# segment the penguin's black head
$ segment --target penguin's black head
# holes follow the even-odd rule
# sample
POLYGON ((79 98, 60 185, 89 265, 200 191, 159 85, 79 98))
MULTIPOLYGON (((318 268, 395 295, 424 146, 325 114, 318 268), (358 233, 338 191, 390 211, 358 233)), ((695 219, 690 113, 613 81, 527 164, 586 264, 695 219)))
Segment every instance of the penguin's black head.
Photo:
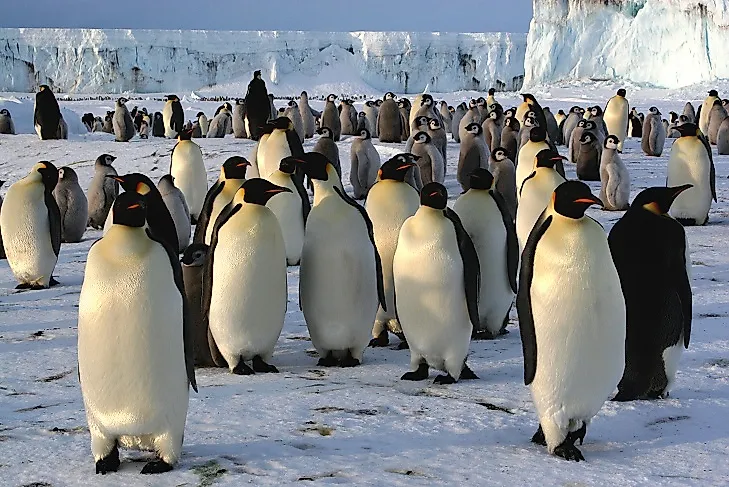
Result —
POLYGON ((424 116, 419 116, 415 118, 415 123, 417 127, 427 126, 428 124, 428 117, 424 116))
POLYGON ((41 175, 42 181, 47 191, 52 191, 56 186, 58 182, 59 178, 58 169, 51 163, 47 161, 42 161, 34 165, 34 170, 38 172, 41 175))
POLYGON ((290 189, 276 185, 262 178, 253 178, 246 181, 238 191, 236 199, 240 198, 242 191, 243 201, 250 204, 265 206, 272 197, 280 193, 287 192, 291 193, 290 189))
POLYGON ((432 105, 434 101, 433 97, 429 94, 423 94, 421 98, 421 106, 428 106, 432 105))
POLYGON ((317 133, 321 135, 324 138, 331 138, 333 137, 331 129, 328 127, 322 127, 317 130, 317 133))
POLYGON ((565 116, 566 115, 564 111, 565 110, 560 109, 559 111, 558 109, 558 114, 565 116))
POLYGON ((626 90, 621 88, 617 91, 617 95, 621 97, 625 97, 627 93, 626 90))
POLYGON ((590 109, 592 116, 602 116, 603 114, 602 108, 598 106, 595 106, 590 109))
POLYGON ((380 107, 381 107, 385 100, 379 99, 375 101, 375 106, 380 107))
POLYGON ((474 135, 478 135, 482 134, 483 130, 481 125, 477 123, 471 123, 466 126, 466 131, 474 135))
POLYGON ((477 105, 477 100, 473 99, 471 99, 468 104, 468 107, 471 108, 475 108, 477 105))
POLYGON ((679 123, 682 124, 688 123, 689 119, 688 116, 684 115, 680 115, 678 121, 679 119, 679 123))
POLYGON ((289 175, 294 174, 299 165, 295 157, 290 156, 281 160, 279 166, 279 170, 284 173, 289 175))
POLYGON ((420 195, 420 202, 422 206, 426 206, 438 210, 444 210, 447 205, 448 196, 447 189, 441 184, 436 182, 432 182, 425 185, 422 189, 420 195))
POLYGON ((678 114, 676 112, 672 111, 669 114, 671 123, 676 123, 676 122, 679 118, 678 114))
POLYGON ((657 215, 666 215, 669 211, 671 206, 677 197, 684 191, 693 187, 690 183, 682 186, 672 187, 657 187, 647 188, 637 195, 631 204, 630 210, 646 210, 657 215))
POLYGON ((409 169, 415 166, 415 161, 420 158, 409 153, 404 153, 398 155, 387 161, 382 165, 378 173, 380 180, 394 180, 399 182, 403 182, 409 169))
POLYGON ((484 107, 486 104, 486 99, 482 97, 479 97, 477 100, 477 105, 480 107, 484 107))
POLYGON ((365 106, 369 107, 373 107, 375 104, 372 100, 368 100, 365 102, 365 106))
MULTIPOLYGON (((660 115, 661 113, 658 109, 658 108, 654 106, 649 109, 650 113, 657 115, 660 115)), ((720 104, 721 104, 720 100, 719 103, 720 104)))
POLYGON ((584 128, 587 121, 588 120, 583 119, 578 122, 577 126, 581 128, 584 128))
POLYGON ((178 140, 182 141, 187 140, 191 140, 192 138, 193 130, 191 129, 187 129, 189 130, 182 130, 182 131, 178 133, 178 140))
POLYGON ((394 100, 396 98, 395 94, 391 92, 388 92, 384 95, 383 100, 387 100, 392 99, 394 100))
POLYGON ((520 125, 517 119, 513 117, 507 117, 505 120, 505 126, 509 126, 512 130, 517 131, 520 129, 520 125))
POLYGON ((129 100, 124 97, 120 97, 117 101, 120 106, 123 105, 125 105, 128 101, 129 100))
POLYGON ((531 94, 527 93, 523 94, 522 95, 524 102, 528 103, 529 104, 535 103, 536 101, 535 97, 531 94))
POLYGON ((292 123, 290 119, 287 117, 280 117, 275 120, 272 123, 275 129, 283 130, 287 130, 291 128, 292 123))
POLYGON ((543 167, 554 168, 558 161, 565 160, 567 159, 550 149, 543 149, 537 154, 536 159, 536 168, 543 167))
POLYGON ((141 195, 146 195, 151 192, 156 191, 156 188, 153 182, 146 176, 140 173, 131 173, 126 175, 120 176, 109 175, 105 177, 116 180, 126 192, 135 192, 141 195))
POLYGON ((288 103, 289 108, 290 107, 294 107, 298 108, 298 104, 294 100, 290 100, 288 103))
POLYGON ((434 131, 440 130, 442 128, 440 123, 438 119, 429 119, 428 124, 429 128, 434 131))
POLYGON ((414 141, 417 143, 430 143, 431 141, 431 137, 425 132, 420 132, 416 133, 413 137, 414 141))
POLYGON ((498 147, 494 149, 493 149, 491 153, 491 157, 495 160, 497 161, 501 161, 507 158, 507 154, 506 150, 502 147, 498 147))
POLYGON ((482 190, 491 190, 493 186, 494 178, 491 172, 484 168, 477 168, 471 173, 469 177, 470 185, 471 189, 482 190))
POLYGON ((715 99, 712 105, 712 106, 716 107, 717 106, 723 106, 722 100, 717 99, 716 101, 715 99))
POLYGON ((304 172, 310 179, 314 180, 327 181, 329 177, 327 169, 331 162, 322 154, 315 152, 309 152, 296 159, 296 162, 300 164, 304 172))
POLYGON ((136 228, 140 228, 145 225, 147 209, 146 203, 143 196, 133 191, 129 191, 120 194, 116 199, 113 206, 113 224, 136 228))
POLYGON ((368 129, 364 128, 362 129, 361 129, 359 133, 359 137, 364 140, 366 140, 371 139, 371 135, 368 129))
POLYGON ((534 126, 531 130, 529 136, 529 140, 532 142, 544 142, 547 136, 546 129, 538 126, 534 126))
POLYGON ((303 98, 308 98, 308 93, 306 91, 302 91, 300 96, 303 98))
POLYGON ((511 109, 507 109, 504 113, 504 116, 508 118, 513 117, 514 117, 515 113, 515 111, 513 108, 509 108, 511 109))
POLYGON ((583 144, 591 144, 594 138, 593 134, 589 132, 584 132, 580 138, 580 143, 583 144))
POLYGON ((327 101, 332 102, 333 102, 337 99, 337 95, 333 94, 329 94, 327 97, 327 101))
POLYGON ((490 88, 488 91, 488 95, 493 96, 495 95, 496 90, 494 88, 490 88))
POLYGON ((254 73, 254 78, 257 79, 261 79, 262 75, 261 70, 256 70, 254 73))
POLYGON ((585 122, 583 126, 585 130, 586 131, 593 130, 597 129, 595 128, 597 127, 595 122, 591 120, 585 120, 585 122))
POLYGON ((452 114, 455 113, 455 109, 456 110, 453 106, 449 105, 447 107, 448 111, 452 114))
POLYGON ((711 89, 713 90, 710 90, 708 94, 709 94, 710 97, 719 97, 718 92, 719 91, 711 89))
POLYGON ((698 126, 692 123, 685 123, 674 128, 680 133, 681 137, 693 136, 697 136, 698 132, 698 126))
POLYGON ((164 98, 166 98, 166 101, 177 101, 180 99, 176 96, 178 95, 170 94, 172 95, 168 95, 164 98))
POLYGON ((468 105, 464 102, 462 102, 458 105, 458 109, 459 108, 465 111, 466 110, 468 109, 468 105))
POLYGON ((116 157, 108 154, 102 154, 96 159, 96 163, 97 163, 104 166, 111 166, 112 162, 116 160, 116 157))
POLYGON ((609 135, 605 140, 604 144, 604 148, 608 149, 617 150, 618 147, 620 142, 618 137, 614 135, 609 135))
POLYGON ((70 167, 66 166, 58 169, 58 176, 59 180, 62 180, 72 182, 78 182, 78 176, 76 172, 70 167))
POLYGON ((573 219, 578 219, 582 218, 589 207, 596 204, 603 206, 602 201, 591 193, 590 187, 581 181, 567 181, 559 185, 554 192, 552 198, 555 211, 561 215, 573 219))
POLYGON ((222 167, 223 173, 226 179, 245 179, 247 167, 251 165, 243 156, 233 156, 226 160, 222 167))
MULTIPOLYGON (((161 112, 155 112, 154 115, 154 119, 157 120, 162 120, 163 116, 161 112)), ((201 111, 197 116, 199 117, 202 113, 201 111)))
POLYGON ((5 116, 10 118, 11 116, 10 112, 6 109, 2 109, 1 111, 0 109, 0 114, 4 115, 5 116))
POLYGON ((39 86, 39 92, 40 92, 47 91, 45 90, 51 91, 49 86, 44 84, 39 86))
POLYGON ((524 120, 524 125, 528 127, 538 127, 538 123, 536 119, 537 118, 526 116, 524 120))
POLYGON ((201 267, 205 263, 209 250, 209 246, 203 243, 193 243, 186 248, 183 254, 181 261, 182 265, 188 267, 201 267))
POLYGON ((264 125, 260 127, 261 129, 261 135, 266 134, 270 135, 274 131, 275 127, 272 123, 265 123, 264 125))

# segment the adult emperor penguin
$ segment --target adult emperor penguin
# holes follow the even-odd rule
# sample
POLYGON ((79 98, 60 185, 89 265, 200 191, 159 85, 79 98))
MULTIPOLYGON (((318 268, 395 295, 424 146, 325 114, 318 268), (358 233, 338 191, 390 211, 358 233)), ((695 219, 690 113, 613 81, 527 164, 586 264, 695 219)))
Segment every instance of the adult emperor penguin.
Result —
POLYGON ((461 133, 461 140, 459 158, 457 172, 457 180, 464 191, 469 190, 470 179, 470 175, 476 168, 488 168, 489 155, 489 151, 483 136, 483 130, 481 124, 475 122, 470 124, 466 127, 465 131, 461 133))
MULTIPOLYGON (((521 188, 524 181, 535 169, 537 160, 536 157, 543 149, 552 149, 546 141, 546 130, 541 127, 534 127, 530 133, 530 140, 523 146, 519 152, 516 169, 516 186, 518 199, 521 199, 521 188)), ((555 170, 564 177, 564 171, 562 159, 556 161, 555 170)))
POLYGON ((205 263, 209 254, 209 245, 193 243, 186 248, 181 259, 182 271, 186 301, 192 330, 194 355, 194 363, 196 367, 215 367, 219 363, 224 366, 224 360, 220 354, 209 331, 207 317, 203 315, 202 308, 203 279, 205 263))
POLYGON ((384 100, 379 109, 377 123, 379 141, 386 143, 399 143, 403 141, 402 137, 403 129, 401 117, 399 109, 395 100, 395 96, 391 91, 384 95, 384 100))
POLYGON ((493 176, 494 180, 494 188, 502 197, 513 222, 516 216, 517 200, 515 165, 513 161, 509 159, 506 149, 497 146, 491 153, 489 161, 489 169, 493 176))
POLYGON ((302 91, 299 100, 298 106, 303 124, 305 138, 312 138, 316 130, 316 120, 312 112, 308 99, 308 95, 306 91, 302 91))
POLYGON ((106 176, 116 176, 117 172, 112 165, 116 157, 108 154, 102 154, 96 160, 94 164, 94 175, 88 189, 88 200, 89 226, 95 229, 99 229, 103 227, 113 203, 119 192, 118 182, 106 176))
POLYGON ((28 175, 10 186, 6 194, 0 213, 0 231, 7 259, 12 272, 19 283, 16 289, 40 289, 47 288, 58 283, 51 277, 57 261, 61 243, 61 222, 60 211, 52 193, 58 181, 58 171, 52 163, 43 161, 35 164, 28 175))
POLYGON ((75 171, 69 167, 63 167, 58 170, 58 183, 53 191, 53 195, 59 208, 61 221, 61 241, 69 243, 80 242, 87 226, 88 220, 88 201, 78 181, 78 177, 75 171))
POLYGON ((223 165, 221 171, 218 181, 212 186, 206 195, 202 210, 198 219, 194 236, 194 243, 202 243, 210 245, 212 239, 212 235, 215 223, 221 211, 230 203, 238 190, 245 181, 246 169, 251 165, 246 159, 240 156, 234 156, 227 159, 223 165))
POLYGON ((36 132, 41 140, 63 139, 67 139, 67 128, 55 96, 49 86, 45 85, 41 85, 35 99, 34 112, 34 124, 36 132))
POLYGON ((2 109, 0 112, 0 134, 15 135, 15 127, 10 112, 6 109, 2 109))
POLYGON ((602 151, 603 147, 596 134, 592 131, 584 131, 581 136, 576 158, 573 162, 576 164, 576 172, 579 179, 585 181, 600 181, 600 165, 602 157, 602 151))
POLYGON ((405 181, 407 174, 415 165, 415 158, 412 154, 404 153, 394 157, 383 164, 379 172, 379 180, 371 189, 366 202, 365 208, 372 222, 375 243, 381 259, 386 308, 379 306, 372 333, 371 347, 383 347, 389 345, 389 331, 401 339, 402 349, 406 347, 405 338, 395 312, 393 270, 393 260, 398 240, 398 236, 403 223, 416 212, 419 206, 419 197, 417 191, 405 181))
POLYGON ((338 98, 333 93, 327 96, 324 109, 321 115, 320 124, 321 127, 329 127, 332 132, 334 142, 339 142, 341 137, 342 127, 339 113, 334 102, 338 98))
POLYGON ((717 91, 713 89, 709 91, 708 96, 700 107, 700 114, 698 114, 699 119, 698 126, 703 134, 708 134, 709 124, 709 120, 710 112, 713 106, 715 101, 720 100, 719 96, 717 91))
POLYGON ((456 213, 447 207, 448 194, 444 186, 435 182, 423 186, 420 198, 421 206, 414 215, 406 220, 401 228, 393 261, 393 270, 396 312, 410 349, 411 357, 411 371, 402 376, 402 380, 427 380, 429 366, 447 373, 435 378, 436 384, 452 384, 461 379, 477 379, 466 363, 472 330, 479 326, 479 259, 473 243, 456 213))
POLYGON ((300 157, 304 152, 302 144, 291 120, 286 117, 280 117, 272 122, 274 129, 266 142, 265 151, 263 158, 257 161, 260 177, 266 179, 268 176, 279 168, 280 161, 289 156, 300 157))
POLYGON ((122 96, 116 101, 115 108, 115 112, 113 118, 113 126, 116 142, 126 142, 133 138, 136 132, 133 120, 126 106, 128 100, 122 96))
POLYGON ((675 187, 655 187, 644 190, 635 199, 626 214, 613 226, 608 239, 613 259, 617 269, 626 303, 627 323, 625 370, 614 400, 621 401, 667 397, 673 384, 683 348, 689 346, 692 318, 692 294, 690 282, 691 261, 685 232, 682 226, 668 215, 672 202, 682 193, 690 189, 691 184, 675 187))
POLYGON ((234 138, 243 139, 248 137, 245 121, 245 100, 239 98, 235 100, 235 104, 233 108, 232 119, 232 127, 234 138))
POLYGON ((479 324, 473 328, 473 337, 492 339, 505 333, 517 288, 517 271, 519 259, 519 249, 513 217, 500 193, 496 191, 494 177, 487 169, 479 168, 471 174, 470 189, 459 197, 454 206, 454 210, 459 216, 464 228, 472 240, 477 253, 480 266, 480 277, 478 306, 479 314, 479 324))
POLYGON ((363 351, 367 347, 379 304, 386 310, 380 258, 375 245, 372 224, 365 210, 343 192, 336 184, 337 177, 335 169, 323 155, 311 152, 300 158, 305 174, 312 180, 314 187, 314 203, 307 222, 300 268, 300 305, 304 315, 313 345, 320 356, 319 365, 351 367, 361 364, 363 351), (332 265, 332 256, 337 256, 338 261, 347 263, 347 273, 332 265))
POLYGON ((172 150, 171 158, 170 173, 174 179, 174 184, 182 193, 188 206, 192 223, 196 222, 202 209, 207 191, 207 175, 203 159, 203 155, 199 146, 191 140, 192 131, 184 131, 179 133, 178 142, 172 150))
POLYGON ((246 109, 246 121, 247 132, 251 139, 256 141, 260 139, 262 132, 264 126, 271 116, 271 109, 265 82, 262 78, 261 70, 254 71, 254 76, 249 84, 245 99, 246 109))
POLYGON ((119 447, 154 451, 158 458, 147 463, 142 470, 145 475, 170 471, 181 455, 188 402, 188 386, 197 389, 194 372, 192 340, 180 265, 173 251, 155 239, 145 226, 145 197, 128 191, 118 197, 114 206, 114 224, 107 234, 93 245, 89 252, 79 301, 78 348, 79 379, 91 437, 91 448, 96 464, 96 473, 106 474, 120 468, 119 447), (134 371, 145 370, 144 381, 134 371))
POLYGON ((157 187, 171 215, 177 232, 178 244, 180 252, 184 252, 190 242, 191 230, 191 222, 189 209, 182 191, 176 186, 174 177, 170 174, 165 174, 159 181, 157 187))
POLYGON ((301 143, 303 144, 305 137, 305 133, 303 119, 302 119, 298 105, 294 100, 290 100, 288 104, 283 113, 283 116, 289 118, 292 122, 293 127, 295 131, 298 136, 301 143))
POLYGON ((456 108, 453 114, 451 125, 451 131, 452 137, 456 142, 460 143, 460 136, 459 131, 460 123, 465 115, 468 109, 466 103, 460 103, 456 108))
MULTIPOLYGON (((417 132, 414 137, 414 143, 411 152, 416 157, 417 165, 417 170, 413 173, 419 175, 414 177, 416 189, 420 189, 425 185, 431 182, 437 182, 443 184, 445 177, 445 161, 437 147, 432 142, 432 140, 426 132, 417 132)), ((465 161, 466 167, 474 161, 465 161)))
POLYGON ((367 196, 371 187, 375 184, 380 166, 380 157, 372 142, 370 133, 367 129, 363 129, 358 136, 352 139, 350 154, 351 154, 350 179, 355 200, 365 199, 367 196))
POLYGON ((668 164, 667 186, 676 187, 691 183, 692 188, 678 195, 671 206, 670 215, 685 226, 698 225, 705 225, 708 221, 708 215, 711 205, 711 200, 717 201, 715 185, 715 169, 711 149, 706 139, 694 124, 684 124, 677 127, 682 136, 674 142, 668 164))
POLYGON ((206 138, 209 130, 209 121, 207 117, 204 112, 198 112, 196 118, 199 125, 201 133, 201 137, 206 138))
POLYGON ((716 145, 718 132, 722 122, 728 117, 727 112, 722 103, 722 101, 717 99, 711 108, 709 115, 709 123, 707 137, 711 145, 716 145))
POLYGON ((363 112, 369 126, 369 129, 373 137, 378 138, 379 135, 377 129, 378 109, 375 103, 371 100, 367 100, 363 107, 363 112))
POLYGON ((512 161, 516 161, 518 156, 519 142, 518 137, 520 130, 520 123, 513 117, 507 117, 504 121, 504 126, 501 135, 501 146, 505 148, 509 157, 512 161))
POLYGON ((173 139, 177 137, 179 132, 183 131, 184 121, 184 112, 179 98, 175 95, 168 95, 162 112, 165 131, 164 135, 167 138, 173 139))
POLYGON ((333 133, 329 127, 321 127, 318 131, 320 136, 311 152, 319 153, 325 156, 335 168, 338 176, 341 181, 341 164, 339 154, 339 149, 333 138, 333 133))
POLYGON ((522 256, 517 303, 524 359, 524 380, 530 388, 540 425, 532 441, 546 446, 549 452, 565 459, 579 461, 585 459, 574 441, 584 441, 588 424, 615 389, 624 368, 626 328, 625 302, 604 230, 594 219, 584 216, 588 206, 601 203, 586 184, 578 181, 569 181, 561 184, 555 191, 552 200, 531 232, 522 256))
POLYGON ((659 157, 662 153, 666 137, 666 131, 663 125, 660 111, 655 107, 651 107, 648 114, 645 118, 643 125, 641 147, 645 155, 659 157))
POLYGON ((283 327, 287 300, 286 253, 283 236, 277 218, 265 205, 276 194, 292 191, 258 177, 246 181, 236 193, 232 201, 221 213, 215 224, 209 256, 205 267, 203 297, 203 312, 208 318, 209 328, 217 346, 232 373, 240 375, 250 375, 256 372, 278 372, 277 368, 269 364, 276 343, 283 327), (252 361, 252 368, 247 365, 245 361, 252 361), (241 275, 246 277, 241 285, 241 275))
POLYGON ((288 265, 299 265, 303 246, 305 226, 311 207, 308 195, 300 177, 295 176, 298 166, 297 159, 293 157, 287 157, 281 161, 279 169, 271 174, 268 179, 275 185, 288 188, 291 192, 282 192, 274 196, 266 205, 274 214, 278 220, 282 231, 286 252, 286 258, 288 265))
POLYGON ((618 90, 617 94, 608 100, 603 116, 607 129, 608 134, 617 136, 619 142, 617 148, 618 152, 622 152, 624 142, 627 137, 629 107, 629 103, 626 98, 626 90, 622 88, 618 90))
POLYGON ((614 135, 610 135, 606 138, 601 158, 599 170, 601 183, 600 199, 603 201, 605 210, 619 211, 625 210, 629 207, 630 185, 630 178, 628 170, 622 161, 618 153, 619 141, 618 136, 614 135))

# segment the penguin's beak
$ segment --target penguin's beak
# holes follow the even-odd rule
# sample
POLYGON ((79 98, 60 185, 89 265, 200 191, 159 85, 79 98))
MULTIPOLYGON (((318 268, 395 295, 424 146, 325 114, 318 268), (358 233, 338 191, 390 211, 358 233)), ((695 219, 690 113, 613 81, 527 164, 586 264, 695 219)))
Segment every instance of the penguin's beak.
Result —
POLYGON ((125 181, 123 178, 117 176, 111 175, 107 175, 106 177, 110 179, 112 179, 122 184, 126 182, 125 181))
POLYGON ((128 207, 129 210, 140 208, 141 205, 139 204, 134 204, 128 207))
POLYGON ((556 161, 563 160, 567 160, 567 157, 565 157, 560 155, 558 156, 553 157, 549 160, 556 161))
POLYGON ((408 162, 400 166, 395 170, 400 171, 402 171, 410 169, 412 167, 417 166, 415 165, 417 164, 408 162))
POLYGON ((603 202, 597 197, 593 195, 592 195, 588 197, 579 198, 573 201, 576 203, 581 203, 591 205, 597 205, 604 206, 603 202))
POLYGON ((265 193, 270 194, 276 194, 280 193, 287 192, 291 193, 292 192, 289 188, 279 187, 280 188, 276 188, 270 189, 265 191, 265 193))

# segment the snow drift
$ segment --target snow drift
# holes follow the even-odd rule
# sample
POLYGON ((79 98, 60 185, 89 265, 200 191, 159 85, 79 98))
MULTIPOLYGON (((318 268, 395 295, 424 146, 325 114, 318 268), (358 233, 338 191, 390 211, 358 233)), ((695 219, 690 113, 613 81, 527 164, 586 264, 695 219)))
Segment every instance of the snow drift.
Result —
POLYGON ((530 27, 525 65, 525 83, 530 86, 577 79, 622 79, 658 87, 673 88, 729 77, 729 64, 725 62, 729 54, 729 0, 534 0, 534 16, 530 27))
POLYGON ((0 29, 0 91, 32 92, 41 84, 49 84, 55 91, 78 93, 114 93, 127 92, 150 93, 188 91, 248 79, 256 69, 262 69, 272 91, 289 76, 315 78, 332 67, 354 73, 375 90, 411 93, 422 91, 429 83, 431 91, 485 90, 492 86, 504 89, 519 89, 522 85, 526 38, 524 34, 492 33, 457 34, 443 33, 373 32, 297 32, 251 31, 243 32, 69 29, 7 29, 0 29))

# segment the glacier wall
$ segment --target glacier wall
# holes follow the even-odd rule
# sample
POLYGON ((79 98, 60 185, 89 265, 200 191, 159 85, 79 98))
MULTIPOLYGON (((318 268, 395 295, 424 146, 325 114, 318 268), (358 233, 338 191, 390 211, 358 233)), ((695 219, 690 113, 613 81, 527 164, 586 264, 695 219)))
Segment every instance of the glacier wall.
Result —
POLYGON ((132 92, 142 93, 183 92, 238 81, 249 81, 255 69, 262 70, 272 92, 276 93, 276 85, 290 76, 294 78, 324 76, 340 66, 376 90, 403 93, 421 92, 429 83, 431 91, 485 90, 492 86, 508 90, 520 89, 523 80, 526 34, 490 33, 456 34, 444 33, 358 32, 186 31, 4 28, 0 30, 0 92, 32 92, 41 84, 47 84, 58 92, 81 93, 109 93, 132 92))
POLYGON ((530 86, 579 79, 620 79, 663 88, 673 88, 729 77, 729 4, 729 0, 534 0, 534 16, 530 26, 525 64, 525 84, 530 86))

